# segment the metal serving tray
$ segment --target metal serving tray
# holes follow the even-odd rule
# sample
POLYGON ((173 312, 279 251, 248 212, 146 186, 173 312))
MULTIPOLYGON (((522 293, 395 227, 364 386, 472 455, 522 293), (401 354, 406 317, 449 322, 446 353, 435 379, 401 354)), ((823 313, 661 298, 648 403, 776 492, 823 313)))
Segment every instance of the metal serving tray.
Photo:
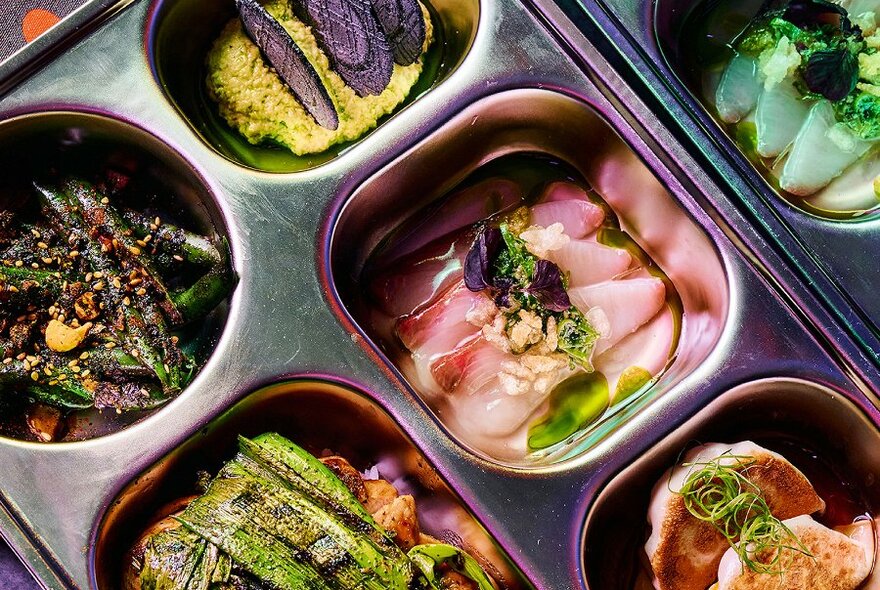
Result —
POLYGON ((740 207, 749 214, 751 222, 762 228, 764 234, 786 254, 806 282, 811 285, 832 311, 864 345, 876 362, 880 362, 880 302, 874 293, 880 272, 871 259, 880 242, 880 219, 876 211, 852 220, 838 221, 806 213, 778 194, 763 177, 683 81, 674 58, 666 50, 675 44, 677 29, 692 8, 699 3, 695 0, 559 0, 565 12, 585 30, 602 30, 605 47, 625 64, 629 79, 649 95, 656 111, 662 111, 664 119, 701 154, 701 160, 720 182, 731 187, 740 207))
MULTIPOLYGON (((426 484, 465 538, 490 554, 496 549, 471 519, 475 518, 510 561, 512 581, 521 574, 538 589, 561 590, 586 587, 583 533, 589 508, 610 477, 731 387, 760 379, 798 377, 851 401, 877 431, 877 369, 779 255, 763 239, 673 135, 651 118, 649 109, 583 35, 551 3, 534 7, 503 1, 481 1, 474 35, 462 63, 440 84, 337 157, 317 167, 291 174, 268 174, 236 164, 202 141, 167 98, 152 72, 149 36, 156 5, 143 0, 136 2, 8 93, 0 102, 0 118, 62 116, 85 126, 87 113, 119 120, 154 134, 164 147, 150 146, 183 177, 203 181, 206 210, 230 242, 234 266, 240 278, 212 357, 192 384, 178 398, 136 424, 109 435, 85 441, 44 445, 0 438, 0 531, 46 588, 112 589, 124 544, 138 534, 158 505, 190 486, 198 469, 214 469, 228 454, 231 434, 276 428, 306 444, 350 447, 357 463, 373 461, 376 454, 399 451, 415 458, 407 471, 426 484), (712 255, 719 263, 717 281, 705 294, 721 312, 710 345, 682 351, 683 366, 662 381, 595 444, 529 470, 482 459, 453 441, 350 316, 338 289, 345 279, 331 260, 331 249, 362 238, 337 231, 353 209, 371 210, 358 188, 374 183, 412 153, 436 154, 466 113, 477 132, 505 129, 482 109, 531 101, 549 105, 561 103, 595 124, 633 151, 630 160, 655 176, 649 184, 665 190, 644 193, 644 205, 671 205, 700 238, 695 256, 712 255), (431 470, 418 467, 422 455, 443 481, 431 483, 431 470)), ((552 137, 504 147, 556 150, 552 137)), ((449 181, 425 159, 422 173, 440 186, 449 181)), ((658 231, 647 217, 637 236, 658 231)), ((366 247, 358 240, 351 251, 366 247)))

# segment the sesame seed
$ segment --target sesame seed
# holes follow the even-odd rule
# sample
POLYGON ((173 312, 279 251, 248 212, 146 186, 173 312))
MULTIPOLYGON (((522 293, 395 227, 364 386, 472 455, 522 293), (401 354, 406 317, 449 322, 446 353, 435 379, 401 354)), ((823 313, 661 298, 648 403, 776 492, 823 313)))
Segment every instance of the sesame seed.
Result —
POLYGON ((81 253, 77 252, 79 251, 73 250, 69 252, 68 256, 73 259, 74 258, 76 258, 81 253))
POLYGON ((106 349, 111 349, 115 348, 116 344, 113 342, 108 342, 104 345, 106 349))
POLYGON ((41 241, 37 243, 37 247, 41 249, 47 249, 48 247, 48 245, 44 242, 41 241))
POLYGON ((53 261, 54 260, 50 257, 43 257, 41 259, 44 264, 51 264, 53 261))
POLYGON ((102 281, 99 281, 92 286, 93 290, 98 291, 104 290, 103 289, 105 285, 106 284, 102 281))
POLYGON ((175 254, 174 256, 173 254, 173 259, 179 262, 181 262, 184 260, 182 256, 175 254))
POLYGON ((110 202, 108 197, 104 197, 101 199, 101 203, 105 205, 109 204, 109 202, 110 202))
POLYGON ((137 256, 141 254, 141 249, 135 246, 133 246, 129 248, 129 250, 133 255, 137 256))
POLYGON ((86 369, 81 372, 80 376, 83 378, 87 377, 92 372, 88 369, 86 369))
POLYGON ((40 376, 38 372, 37 371, 33 371, 30 375, 30 376, 33 381, 38 381, 40 376))
POLYGON ((158 227, 162 225, 162 223, 160 217, 157 216, 154 220, 154 224, 158 227))
POLYGON ((131 301, 129 297, 127 296, 125 296, 122 301, 125 306, 129 306, 131 303, 131 301))
POLYGON ((86 274, 85 279, 86 282, 91 282, 91 281, 93 277, 93 273, 90 272, 86 274))
POLYGON ((40 232, 35 229, 31 229, 32 234, 38 239, 42 238, 40 232))
POLYGON ((146 294, 146 289, 142 288, 141 288, 136 291, 136 293, 137 295, 142 296, 146 294))
POLYGON ((94 278, 98 278, 99 279, 103 277, 103 272, 99 271, 95 271, 93 274, 94 278))
POLYGON ((31 262, 31 267, 35 269, 39 269, 40 267, 38 263, 34 262, 32 264, 31 262))
POLYGON ((80 373, 81 369, 81 367, 75 365, 71 367, 71 370, 75 373, 80 373))
POLYGON ((23 266, 23 261, 19 260, 18 259, 15 263, 15 267, 17 267, 19 268, 23 266))
POLYGON ((89 353, 86 351, 79 356, 80 361, 81 360, 86 360, 88 357, 89 359, 89 353))

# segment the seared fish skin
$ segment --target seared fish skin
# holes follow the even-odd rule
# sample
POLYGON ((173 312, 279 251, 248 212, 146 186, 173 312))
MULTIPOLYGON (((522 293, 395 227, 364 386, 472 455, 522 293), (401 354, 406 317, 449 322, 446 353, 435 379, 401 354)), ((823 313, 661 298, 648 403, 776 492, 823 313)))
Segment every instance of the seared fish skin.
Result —
MULTIPOLYGON (((647 517, 652 530, 645 548, 654 572, 654 586, 659 590, 706 590, 717 578, 719 563, 730 545, 713 524, 698 519, 690 514, 681 495, 677 493, 681 488, 692 469, 678 464, 663 475, 654 487, 647 517)), ((805 476, 783 457, 749 441, 734 444, 714 443, 695 448, 686 455, 682 463, 704 462, 728 455, 730 459, 722 459, 723 464, 734 467, 738 461, 732 456, 751 457, 753 461, 746 469, 738 470, 760 489, 773 515, 782 520, 823 510, 824 503, 805 476)))
POLYGON ((813 520, 810 516, 803 515, 783 522, 810 552, 811 556, 800 552, 788 551, 789 556, 782 556, 780 564, 783 574, 758 573, 743 567, 735 550, 731 548, 725 553, 719 566, 717 590, 855 590, 870 573, 873 559, 874 547, 865 548, 862 544, 839 532, 829 529, 813 520))

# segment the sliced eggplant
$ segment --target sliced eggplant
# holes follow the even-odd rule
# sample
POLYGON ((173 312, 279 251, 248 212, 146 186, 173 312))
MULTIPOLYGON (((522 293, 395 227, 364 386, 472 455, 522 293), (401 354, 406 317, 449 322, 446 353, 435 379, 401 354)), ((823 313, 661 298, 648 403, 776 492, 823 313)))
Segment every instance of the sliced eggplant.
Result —
POLYGON ((374 12, 381 28, 391 46, 395 62, 404 66, 414 63, 421 54, 426 34, 426 27, 422 11, 418 0, 371 0, 374 12))
POLYGON ((246 32, 263 54, 300 103, 319 125, 331 130, 337 129, 339 123, 338 114, 326 89, 317 72, 282 25, 255 0, 236 0, 236 5, 246 32))
POLYGON ((394 63, 393 54, 374 14, 369 0, 291 0, 291 7, 300 20, 311 26, 319 45, 329 59, 333 70, 338 73, 342 80, 360 96, 380 95, 390 82, 394 63))

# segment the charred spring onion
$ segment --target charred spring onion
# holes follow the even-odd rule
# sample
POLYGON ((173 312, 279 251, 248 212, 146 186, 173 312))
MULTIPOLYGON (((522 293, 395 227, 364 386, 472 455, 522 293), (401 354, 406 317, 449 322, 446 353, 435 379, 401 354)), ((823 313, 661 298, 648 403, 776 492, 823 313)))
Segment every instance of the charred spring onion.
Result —
POLYGON ((713 525, 735 550, 743 566, 757 573, 770 574, 783 574, 788 560, 794 551, 811 557, 809 550, 784 523, 772 515, 770 509, 759 488, 747 478, 748 469, 755 463, 753 457, 726 453, 713 459, 682 464, 691 470, 678 493, 683 497, 685 506, 693 517, 713 525))
POLYGON ((324 589, 367 589, 382 590, 437 589, 437 568, 450 567, 475 583, 480 590, 491 590, 495 587, 477 562, 458 548, 443 544, 416 545, 405 554, 376 522, 342 481, 312 455, 277 434, 265 434, 253 439, 239 438, 239 454, 222 468, 203 495, 193 500, 177 518, 181 526, 158 532, 148 540, 140 574, 141 590, 180 590, 273 587, 281 590, 324 589))

